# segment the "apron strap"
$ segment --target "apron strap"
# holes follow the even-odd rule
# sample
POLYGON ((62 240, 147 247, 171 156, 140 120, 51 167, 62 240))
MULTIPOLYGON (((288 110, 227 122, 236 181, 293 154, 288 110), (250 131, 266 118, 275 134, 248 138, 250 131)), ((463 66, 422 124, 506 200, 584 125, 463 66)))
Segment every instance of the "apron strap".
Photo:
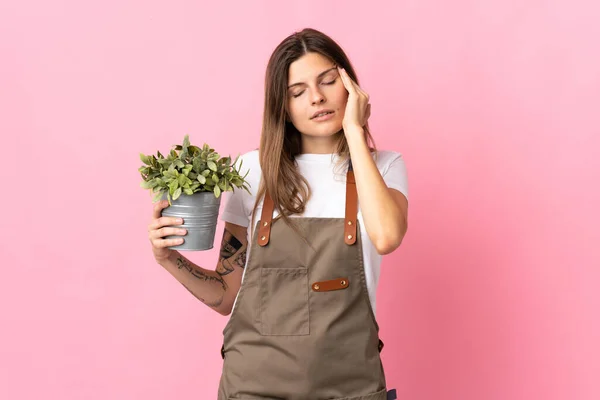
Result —
POLYGON ((262 209, 261 218, 259 222, 258 237, 258 243, 261 247, 267 245, 269 241, 274 207, 274 203, 268 191, 265 191, 265 196, 262 209))
POLYGON ((346 190, 345 219, 344 240, 347 245, 353 245, 356 241, 356 227, 358 207, 358 199, 354 173, 351 160, 350 159, 346 179, 346 190))
MULTIPOLYGON (((354 174, 351 160, 350 159, 346 179, 346 190, 345 219, 344 240, 347 245, 353 245, 356 241, 356 229, 358 206, 358 199, 354 174)), ((261 218, 259 222, 258 237, 258 244, 265 247, 269 241, 274 207, 274 203, 268 191, 265 191, 265 195, 261 214, 261 218)))

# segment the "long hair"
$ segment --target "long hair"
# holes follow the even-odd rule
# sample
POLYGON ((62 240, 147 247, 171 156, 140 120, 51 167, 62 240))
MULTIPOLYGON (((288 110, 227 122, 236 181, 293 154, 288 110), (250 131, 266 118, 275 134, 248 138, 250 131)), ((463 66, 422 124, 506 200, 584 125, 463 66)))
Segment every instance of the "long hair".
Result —
MULTIPOLYGON (((286 116, 288 115, 287 91, 289 67, 295 61, 304 55, 311 52, 320 54, 346 70, 349 76, 358 84, 359 82, 351 63, 342 48, 328 36, 314 29, 306 28, 287 37, 276 47, 269 60, 266 71, 263 120, 259 151, 259 159, 262 172, 262 179, 258 189, 252 215, 252 229, 254 229, 255 213, 261 198, 268 191, 281 218, 298 232, 288 217, 293 214, 302 214, 311 195, 311 190, 305 178, 298 172, 294 157, 302 152, 300 133, 286 116)), ((335 134, 337 141, 336 152, 340 157, 340 164, 349 159, 349 148, 344 134, 342 130, 335 134)), ((375 150, 375 144, 367 124, 364 128, 365 138, 370 149, 375 150)))

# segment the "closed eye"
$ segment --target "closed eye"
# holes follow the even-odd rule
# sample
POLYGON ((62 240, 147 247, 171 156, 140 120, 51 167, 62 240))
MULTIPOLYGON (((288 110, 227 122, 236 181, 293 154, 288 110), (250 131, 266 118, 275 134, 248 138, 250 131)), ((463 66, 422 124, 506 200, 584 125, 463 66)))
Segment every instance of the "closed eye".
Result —
MULTIPOLYGON (((321 84, 327 85, 331 85, 335 83, 337 79, 337 78, 332 81, 328 82, 324 82, 321 84)), ((298 93, 293 95, 294 98, 296 98, 300 96, 304 93, 304 90, 298 93)))

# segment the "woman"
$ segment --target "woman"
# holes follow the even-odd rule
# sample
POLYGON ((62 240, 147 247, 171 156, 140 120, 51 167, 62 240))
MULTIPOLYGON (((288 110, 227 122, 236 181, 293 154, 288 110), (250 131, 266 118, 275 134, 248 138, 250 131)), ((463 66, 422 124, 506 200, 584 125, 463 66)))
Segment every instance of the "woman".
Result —
POLYGON ((375 298, 381 255, 391 253, 400 245, 407 229, 407 183, 404 163, 400 153, 374 150, 367 122, 370 112, 369 97, 358 85, 356 75, 345 53, 331 38, 313 29, 305 29, 286 38, 274 51, 267 66, 263 123, 260 148, 243 155, 243 165, 250 170, 247 179, 253 191, 252 195, 240 190, 232 193, 221 217, 226 223, 216 270, 203 269, 167 247, 183 243, 183 238, 164 240, 167 235, 185 235, 185 230, 171 227, 183 222, 174 218, 160 217, 166 202, 156 204, 149 234, 156 260, 202 302, 223 315, 232 314, 224 332, 222 354, 224 361, 218 399, 324 399, 383 400, 389 397, 379 353, 382 347, 375 318, 375 298))

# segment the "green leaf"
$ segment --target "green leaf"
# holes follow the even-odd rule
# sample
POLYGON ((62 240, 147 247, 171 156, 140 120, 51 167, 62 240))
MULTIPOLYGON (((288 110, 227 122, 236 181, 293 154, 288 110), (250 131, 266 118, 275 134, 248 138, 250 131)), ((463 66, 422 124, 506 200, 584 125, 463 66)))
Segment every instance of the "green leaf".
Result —
POLYGON ((140 186, 144 189, 151 189, 152 187, 151 182, 148 182, 144 181, 140 183, 140 186))
POLYGON ((214 190, 215 195, 218 199, 219 195, 220 197, 221 191, 218 185, 215 185, 214 190))
POLYGON ((156 182, 156 186, 154 187, 155 191, 157 188, 160 189, 166 189, 167 187, 167 185, 165 181, 160 178, 154 178, 154 182, 156 182))
POLYGON ((158 193, 154 196, 153 201, 155 202, 160 200, 163 196, 163 192, 161 190, 160 192, 156 192, 158 193))
POLYGON ((179 155, 179 160, 184 160, 186 159, 188 155, 187 151, 184 151, 182 150, 179 155))
POLYGON ((174 171, 169 169, 169 170, 162 171, 162 175, 166 178, 172 178, 176 177, 174 171))
POLYGON ((193 167, 191 167, 193 166, 189 164, 184 166, 182 170, 183 175, 188 176, 193 167))
POLYGON ((208 161, 207 164, 210 170, 215 171, 217 171, 217 168, 216 164, 212 161, 208 161))
POLYGON ((198 174, 197 180, 199 183, 204 184, 206 183, 206 177, 204 175, 200 174, 199 176, 198 174))
POLYGON ((179 175, 178 180, 180 186, 184 186, 186 182, 187 178, 184 174, 180 174, 182 175, 179 175))
POLYGON ((177 179, 176 179, 172 181, 171 181, 168 186, 169 186, 170 193, 172 193, 174 194, 176 190, 179 186, 178 183, 179 183, 177 179))
POLYGON ((140 154, 140 159, 143 163, 147 165, 151 165, 150 158, 150 157, 145 155, 141 153, 140 154))
POLYGON ((201 159, 199 158, 194 158, 194 160, 192 162, 192 166, 195 171, 199 171, 200 169, 201 163, 201 159))
POLYGON ((189 188, 184 188, 183 190, 185 194, 190 195, 194 194, 193 193, 193 190, 189 188))
POLYGON ((179 198, 181 196, 182 192, 182 188, 178 187, 173 194, 173 200, 175 200, 179 198))

